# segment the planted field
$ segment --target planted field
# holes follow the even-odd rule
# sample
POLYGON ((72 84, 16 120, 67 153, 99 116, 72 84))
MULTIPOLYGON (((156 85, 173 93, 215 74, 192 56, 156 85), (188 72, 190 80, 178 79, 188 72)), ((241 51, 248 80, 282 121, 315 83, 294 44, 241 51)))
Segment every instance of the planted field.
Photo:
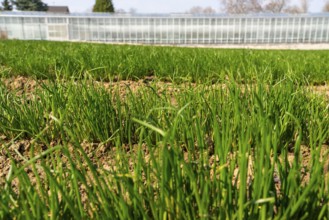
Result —
POLYGON ((0 218, 63 219, 71 218, 122 219, 232 219, 260 218, 295 219, 303 218, 329 219, 329 159, 329 112, 327 83, 329 75, 328 53, 316 51, 269 51, 193 49, 158 47, 119 46, 65 43, 0 41, 0 143, 0 218))
POLYGON ((325 51, 279 51, 216 49, 161 47, 139 46, 121 46, 94 44, 62 43, 52 42, 0 41, 0 64, 3 69, 3 74, 14 75, 34 76, 39 78, 72 78, 91 77, 95 79, 108 81, 122 79, 130 79, 134 80, 148 76, 155 76, 160 79, 178 82, 183 81, 205 82, 218 81, 224 82, 229 77, 238 82, 262 82, 274 84, 284 78, 301 83, 317 84, 329 81, 329 53, 325 51))

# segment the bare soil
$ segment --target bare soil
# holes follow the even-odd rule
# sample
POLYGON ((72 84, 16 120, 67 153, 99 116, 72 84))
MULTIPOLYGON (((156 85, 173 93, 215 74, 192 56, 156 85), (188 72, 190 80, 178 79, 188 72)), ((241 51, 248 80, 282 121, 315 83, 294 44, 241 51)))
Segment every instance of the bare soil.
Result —
MULTIPOLYGON (((171 82, 160 81, 155 78, 151 76, 152 77, 147 77, 135 81, 133 80, 121 80, 109 82, 103 82, 97 81, 95 82, 98 86, 113 90, 119 89, 119 93, 123 98, 127 93, 127 87, 134 93, 148 85, 155 85, 158 90, 157 92, 160 93, 164 91, 171 93, 172 92, 178 91, 183 88, 191 87, 195 87, 198 85, 195 83, 182 83, 178 85, 171 82)), ((9 90, 15 90, 17 95, 24 94, 29 94, 34 92, 36 88, 41 88, 40 83, 44 83, 46 84, 49 82, 46 80, 36 80, 28 77, 20 76, 14 76, 16 77, 4 78, 1 79, 4 84, 9 90)), ((309 86, 308 89, 316 94, 324 95, 329 97, 329 85, 318 85, 316 86, 309 86)), ((225 87, 225 85, 222 84, 218 85, 212 85, 216 87, 218 86, 225 87)))
MULTIPOLYGON (((91 161, 100 174, 106 172, 111 173, 117 171, 120 164, 124 161, 128 163, 131 175, 134 175, 134 163, 140 149, 146 163, 150 163, 150 150, 144 143, 142 146, 134 145, 131 147, 124 145, 120 148, 103 145, 104 144, 82 142, 81 145, 91 161)), ((0 149, 0 187, 5 187, 7 178, 12 165, 12 159, 19 166, 23 166, 27 161, 45 151, 48 148, 42 144, 33 144, 35 150, 34 155, 31 155, 31 140, 21 140, 12 142, 6 139, 3 135, 0 139, 1 148, 0 149)), ((312 166, 312 150, 307 146, 302 145, 300 151, 299 155, 301 166, 301 180, 303 185, 309 184, 310 174, 312 166)), ((36 168, 31 165, 27 166, 24 170, 30 178, 31 183, 35 186, 37 185, 37 178, 36 173, 41 180, 45 182, 46 176, 39 161, 38 160, 36 168)), ((329 145, 322 145, 317 149, 320 153, 320 159, 324 166, 324 178, 329 182, 329 145)), ((212 167, 219 163, 219 159, 211 150, 211 146, 209 146, 208 156, 209 160, 209 164, 205 164, 210 170, 211 178, 215 178, 212 167)), ((247 183, 249 186, 253 179, 253 156, 249 156, 247 183)), ((273 178, 276 188, 278 196, 284 196, 281 192, 281 180, 276 169, 273 178)), ((233 171, 232 184, 239 187, 239 168, 237 165, 233 171)), ((190 160, 187 152, 182 149, 185 162, 190 163, 196 163, 202 155, 198 155, 194 162, 190 160)), ((60 161, 66 165, 66 169, 70 169, 67 157, 59 152, 60 161)), ((292 150, 288 155, 289 166, 292 166, 295 159, 295 154, 292 150)), ((17 178, 12 183, 11 188, 18 193, 19 183, 17 178)), ((235 160, 239 152, 234 152, 227 155, 228 161, 235 160)), ((85 167, 80 169, 86 170, 91 175, 86 162, 82 158, 80 153, 80 160, 85 167)), ((73 159, 77 156, 73 146, 69 145, 68 147, 73 159)), ((87 200, 87 197, 82 186, 81 190, 82 199, 87 200)), ((155 149, 152 155, 158 155, 159 150, 155 149)), ((50 147, 54 147, 57 143, 53 142, 50 147)), ((279 159, 284 162, 283 154, 279 159)))

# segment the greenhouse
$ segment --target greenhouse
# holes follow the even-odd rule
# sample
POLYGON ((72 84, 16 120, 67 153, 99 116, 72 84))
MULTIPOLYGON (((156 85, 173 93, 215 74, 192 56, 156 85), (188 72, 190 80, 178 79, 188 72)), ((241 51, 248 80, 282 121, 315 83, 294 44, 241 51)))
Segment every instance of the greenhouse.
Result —
POLYGON ((122 43, 163 44, 268 44, 295 43, 329 43, 329 14, 324 13, 320 14, 306 14, 294 15, 278 14, 234 15, 216 14, 210 15, 172 14, 68 14, 55 14, 31 12, 2 12, 0 15, 0 38, 14 39, 33 40, 70 41, 86 41, 99 42, 122 43))

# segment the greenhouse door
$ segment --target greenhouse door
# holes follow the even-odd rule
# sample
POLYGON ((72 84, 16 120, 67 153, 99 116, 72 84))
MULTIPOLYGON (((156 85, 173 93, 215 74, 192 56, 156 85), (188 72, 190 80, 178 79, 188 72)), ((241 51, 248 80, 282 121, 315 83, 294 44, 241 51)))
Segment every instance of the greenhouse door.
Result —
POLYGON ((48 40, 59 41, 65 41, 69 40, 68 27, 68 19, 66 18, 48 18, 48 40))

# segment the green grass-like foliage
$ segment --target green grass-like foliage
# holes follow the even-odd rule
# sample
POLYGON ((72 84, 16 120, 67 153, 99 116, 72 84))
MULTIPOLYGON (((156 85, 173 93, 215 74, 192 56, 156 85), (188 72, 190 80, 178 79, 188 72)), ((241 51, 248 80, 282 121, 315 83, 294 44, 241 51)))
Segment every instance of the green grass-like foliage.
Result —
POLYGON ((20 95, 0 85, 0 133, 14 140, 31 139, 30 157, 22 163, 17 161, 10 151, 10 143, 4 143, 1 148, 12 161, 11 169, 6 178, 6 185, 0 188, 0 218, 63 219, 71 218, 116 219, 250 219, 276 219, 329 218, 328 187, 323 171, 323 163, 320 158, 321 145, 329 140, 329 118, 326 100, 318 96, 311 95, 291 81, 283 81, 273 86, 260 83, 247 85, 239 84, 233 80, 226 81, 225 86, 204 84, 198 86, 176 85, 177 90, 168 94, 166 88, 159 93, 156 84, 151 84, 134 93, 127 87, 126 97, 121 97, 117 89, 105 89, 89 80, 75 81, 56 81, 45 83, 31 95, 20 95), (108 152, 115 148, 115 156, 106 170, 102 160, 85 152, 82 141, 104 144, 108 152), (303 143, 311 148, 312 162, 308 184, 302 184, 303 175, 299 150, 303 143), (287 158, 290 144, 294 146, 295 158, 290 165, 287 158), (281 179, 281 194, 276 193, 274 173, 281 179), (38 181, 32 183, 25 168, 29 168, 38 181), (47 146, 41 153, 35 153, 40 145, 47 146), (14 190, 9 186, 18 181, 18 190, 14 190))
POLYGON ((327 154, 323 154, 324 145, 329 143, 329 122, 328 97, 312 92, 308 84, 327 83, 329 75, 329 54, 325 51, 284 51, 236 50, 137 46, 121 46, 94 44, 22 41, 0 41, 0 179, 0 219, 329 219, 329 176, 325 168, 327 154), (24 76, 38 82, 34 88, 10 87, 6 78, 14 75, 24 76), (116 81, 122 79, 136 80, 144 77, 143 85, 136 89, 127 82, 125 87, 117 87, 116 81), (307 149, 308 155, 304 155, 301 149, 307 149))
POLYGON ((328 82, 329 76, 329 51, 288 51, 248 50, 188 48, 137 46, 121 46, 98 44, 45 42, 23 41, 0 41, 0 66, 5 67, 9 75, 17 74, 41 78, 60 77, 71 78, 92 77, 96 79, 110 80, 114 78, 125 79, 134 79, 152 75, 161 78, 178 81, 187 80, 201 82, 224 80, 229 77, 241 82, 253 82, 261 80, 268 83, 276 83, 284 78, 311 83, 321 83, 328 82))

